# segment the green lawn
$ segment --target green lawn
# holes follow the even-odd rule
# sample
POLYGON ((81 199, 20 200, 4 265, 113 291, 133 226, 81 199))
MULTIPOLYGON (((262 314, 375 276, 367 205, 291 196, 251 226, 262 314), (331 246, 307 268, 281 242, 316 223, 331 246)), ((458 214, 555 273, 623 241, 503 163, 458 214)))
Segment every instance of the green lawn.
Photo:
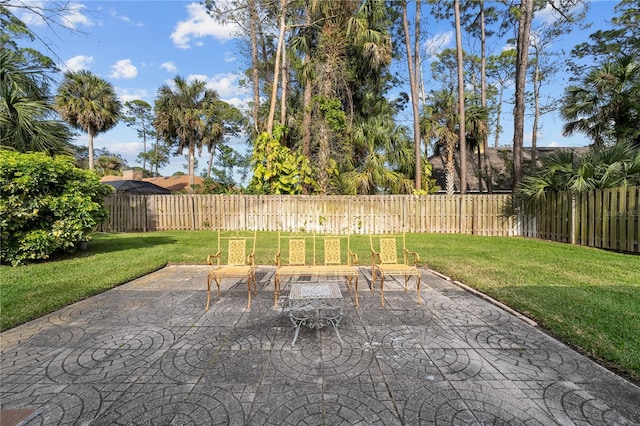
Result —
MULTIPOLYGON (((636 380, 640 380, 640 257, 569 245, 528 239, 442 234, 412 234, 407 237, 409 249, 417 251, 425 265, 492 296, 535 320, 559 338, 598 360, 636 380)), ((58 259, 45 263, 20 267, 0 266, 1 329, 5 330, 48 313, 73 302, 129 281, 163 267, 168 263, 204 264, 207 255, 216 251, 216 233, 211 231, 179 231, 147 233, 96 235, 85 251, 71 258, 58 259)), ((260 265, 272 265, 277 245, 277 233, 260 232, 255 262, 260 265)), ((370 263, 368 236, 352 236, 351 245, 363 265, 370 263)))

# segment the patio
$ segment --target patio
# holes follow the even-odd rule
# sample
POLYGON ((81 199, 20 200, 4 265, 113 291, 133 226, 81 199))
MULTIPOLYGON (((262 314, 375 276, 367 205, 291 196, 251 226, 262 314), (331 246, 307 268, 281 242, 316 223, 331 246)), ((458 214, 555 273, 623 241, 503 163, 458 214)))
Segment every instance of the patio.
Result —
MULTIPOLYGON (((273 310, 273 267, 258 267, 258 292, 247 312, 247 285, 239 279, 224 279, 221 300, 212 297, 210 310, 205 312, 207 266, 169 266, 164 269, 1 334, 0 403, 6 420, 15 408, 34 425, 69 424, 115 425, 126 424, 322 425, 505 424, 516 425, 583 424, 640 425, 640 389, 579 354, 519 318, 426 269, 421 270, 423 305, 417 305, 413 292, 405 294, 399 281, 385 280, 385 307, 380 306, 379 291, 369 292, 370 268, 360 268, 359 310, 343 282, 338 277, 344 300, 344 315, 338 325, 343 344, 331 327, 313 330, 302 327, 295 348, 291 344, 295 330, 284 309, 273 310)), ((291 285, 283 281, 281 307, 291 285)))

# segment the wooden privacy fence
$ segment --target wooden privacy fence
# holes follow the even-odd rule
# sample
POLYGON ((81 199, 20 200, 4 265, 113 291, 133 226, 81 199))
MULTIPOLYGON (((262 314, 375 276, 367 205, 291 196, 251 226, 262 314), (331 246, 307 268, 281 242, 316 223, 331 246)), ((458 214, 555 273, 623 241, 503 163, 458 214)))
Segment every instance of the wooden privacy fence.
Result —
POLYGON ((593 191, 576 195, 566 192, 547 194, 546 199, 527 209, 519 208, 515 216, 506 216, 504 212, 511 199, 510 194, 431 195, 425 196, 397 195, 355 196, 195 195, 139 195, 117 194, 106 197, 105 204, 110 216, 108 222, 102 225, 101 232, 159 231, 164 230, 216 230, 300 231, 324 233, 346 233, 361 234, 390 232, 455 233, 495 236, 522 236, 636 253, 640 253, 640 187, 627 187, 593 191))
POLYGON ((528 211, 521 213, 518 220, 519 226, 518 234, 523 236, 628 252, 640 253, 640 186, 598 190, 577 194, 568 192, 548 193, 545 201, 539 202, 528 211))
POLYGON ((102 231, 113 232, 219 229, 223 230, 300 231, 327 233, 351 233, 412 232, 461 233, 496 236, 514 235, 515 226, 512 219, 504 217, 501 213, 509 198, 507 194, 450 196, 442 195, 417 196, 405 195, 356 196, 288 196, 226 195, 139 195, 117 194, 106 198, 105 204, 109 214, 109 221, 102 226, 102 231))

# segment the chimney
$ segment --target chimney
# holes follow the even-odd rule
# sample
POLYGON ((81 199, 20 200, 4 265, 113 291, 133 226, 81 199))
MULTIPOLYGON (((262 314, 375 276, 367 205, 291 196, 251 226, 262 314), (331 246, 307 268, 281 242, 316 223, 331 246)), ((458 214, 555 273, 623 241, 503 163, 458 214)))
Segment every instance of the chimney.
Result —
POLYGON ((123 179, 126 180, 142 180, 143 176, 142 172, 143 171, 130 169, 131 170, 123 170, 123 179))

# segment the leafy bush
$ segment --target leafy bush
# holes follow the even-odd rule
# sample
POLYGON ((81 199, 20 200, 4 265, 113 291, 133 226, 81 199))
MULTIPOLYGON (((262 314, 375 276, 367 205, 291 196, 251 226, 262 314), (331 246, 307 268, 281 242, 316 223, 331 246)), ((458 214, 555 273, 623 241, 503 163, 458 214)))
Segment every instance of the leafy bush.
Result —
MULTIPOLYGON (((272 137, 266 132, 261 133, 257 138, 254 144, 253 159, 253 177, 249 189, 252 193, 261 194, 301 194, 305 188, 311 194, 319 188, 314 176, 314 168, 307 157, 303 155, 300 149, 293 151, 280 143, 284 129, 280 126, 276 128, 272 137)), ((330 172, 335 172, 335 167, 330 172)))
POLYGON ((72 253, 79 247, 81 242, 88 241, 91 234, 98 224, 106 219, 107 213, 103 205, 104 197, 113 190, 109 187, 100 183, 99 178, 94 172, 77 168, 73 165, 71 157, 50 157, 42 153, 21 154, 13 151, 0 150, 0 202, 1 262, 15 265, 47 259, 51 254, 58 252, 72 253))

